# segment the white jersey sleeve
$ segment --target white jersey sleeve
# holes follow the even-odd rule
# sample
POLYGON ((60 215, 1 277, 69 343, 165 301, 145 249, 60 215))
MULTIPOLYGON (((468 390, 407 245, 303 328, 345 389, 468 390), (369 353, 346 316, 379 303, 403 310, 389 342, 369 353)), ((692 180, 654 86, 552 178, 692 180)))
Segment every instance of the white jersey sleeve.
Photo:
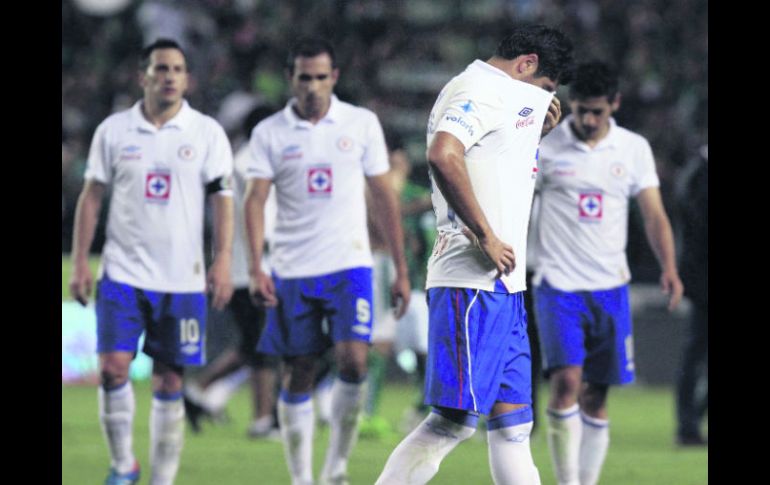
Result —
POLYGON ((97 128, 92 140, 87 161, 87 166, 84 178, 87 180, 94 180, 108 185, 112 179, 112 166, 111 162, 112 158, 109 153, 109 145, 106 139, 108 131, 106 128, 106 119, 97 128))
POLYGON ((366 135, 367 139, 364 154, 362 160, 363 169, 366 176, 375 176, 383 174, 389 171, 389 164, 387 148, 382 127, 376 115, 371 113, 370 120, 367 125, 366 135))
POLYGON ((274 179, 274 169, 270 155, 270 148, 264 120, 254 128, 250 137, 249 146, 250 161, 245 165, 245 178, 255 178, 274 179))
POLYGON ((435 132, 442 131, 450 133, 460 140, 466 151, 474 145, 486 134, 499 128, 501 121, 500 99, 493 96, 483 96, 483 90, 473 89, 469 86, 454 90, 449 93, 442 93, 437 103, 443 103, 437 112, 439 115, 435 125, 435 132), (448 99, 444 100, 442 95, 446 95, 448 99))
POLYGON ((632 160, 632 183, 630 189, 630 194, 635 197, 642 190, 646 188, 659 186, 659 179, 656 172, 655 163, 652 150, 648 141, 642 137, 638 137, 639 141, 632 160))
MULTIPOLYGON (((203 170, 204 184, 221 177, 231 177, 233 168, 233 158, 231 146, 224 130, 221 126, 212 119, 210 124, 209 133, 210 139, 208 145, 208 155, 203 166, 203 170)), ((232 195, 231 191, 223 191, 219 194, 228 195, 232 195)))

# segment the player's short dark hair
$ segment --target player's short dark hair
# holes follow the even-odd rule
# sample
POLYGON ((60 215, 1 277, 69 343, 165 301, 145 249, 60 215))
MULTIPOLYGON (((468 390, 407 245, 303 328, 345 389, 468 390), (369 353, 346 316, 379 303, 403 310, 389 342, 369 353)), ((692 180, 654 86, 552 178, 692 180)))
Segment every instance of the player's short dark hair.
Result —
POLYGON ((560 84, 566 84, 570 83, 573 66, 573 44, 567 36, 557 29, 539 24, 534 25, 523 25, 515 27, 499 44, 496 51, 497 56, 507 59, 514 59, 520 55, 537 54, 538 58, 538 69, 536 73, 537 78, 544 76, 560 84))
POLYGON ((617 70, 605 62, 597 60, 591 60, 580 64, 574 69, 573 80, 569 92, 569 98, 573 100, 577 100, 595 97, 607 96, 609 102, 614 102, 619 91, 619 76, 617 70))
POLYGON ((179 43, 172 39, 166 38, 159 38, 150 44, 142 49, 140 63, 140 70, 145 71, 149 65, 151 55, 154 50, 172 48, 180 51, 186 59, 186 55, 179 43))
POLYGON ((291 76, 293 75, 295 59, 299 57, 314 57, 326 52, 330 57, 333 69, 337 67, 335 54, 333 45, 325 39, 318 37, 306 37, 298 40, 291 48, 286 60, 286 68, 291 76))

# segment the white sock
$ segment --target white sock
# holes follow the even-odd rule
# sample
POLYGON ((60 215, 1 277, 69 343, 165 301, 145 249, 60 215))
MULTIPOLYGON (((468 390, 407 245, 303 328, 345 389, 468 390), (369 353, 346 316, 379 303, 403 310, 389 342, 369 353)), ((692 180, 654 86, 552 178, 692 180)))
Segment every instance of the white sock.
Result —
POLYGON ((609 444, 609 421, 602 419, 591 417, 581 413, 582 427, 582 439, 580 447, 579 465, 580 485, 595 485, 598 481, 607 452, 609 444))
POLYGON ((438 471, 441 461, 462 441, 472 436, 476 429, 477 416, 469 415, 465 424, 456 423, 432 411, 396 448, 388 459, 376 485, 421 485, 427 483, 438 471))
POLYGON ((313 398, 315 402, 317 415, 319 422, 330 424, 332 412, 332 390, 334 379, 332 375, 330 374, 320 381, 316 387, 313 394, 313 398))
POLYGON ((527 406, 492 418, 487 421, 487 427, 488 449, 490 468, 495 484, 514 485, 541 485, 539 473, 532 458, 530 447, 530 436, 533 425, 533 414, 531 406, 527 406))
POLYGON ((313 404, 310 394, 290 394, 283 391, 278 401, 278 413, 280 429, 285 455, 291 476, 293 485, 306 484, 312 484, 313 480, 312 467, 312 449, 314 429, 315 428, 313 404))
POLYGON ((249 377, 250 373, 248 366, 244 366, 239 369, 211 383, 203 392, 203 407, 215 414, 219 413, 225 408, 227 403, 233 395, 249 377))
POLYGON ((184 430, 184 409, 181 392, 174 395, 161 397, 157 393, 153 396, 150 417, 150 441, 151 485, 168 485, 172 484, 177 473, 183 444, 184 430))
POLYGON ((111 461, 111 466, 120 473, 126 473, 132 470, 136 460, 132 448, 132 439, 133 435, 132 428, 135 409, 135 400, 131 382, 127 381, 124 385, 112 390, 106 391, 100 386, 98 390, 98 404, 101 427, 108 445, 111 461))
POLYGON ((580 413, 578 404, 562 410, 547 409, 547 441, 553 467, 559 485, 580 485, 579 476, 579 458, 581 446, 581 440, 583 425, 580 418, 580 413))
POLYGON ((337 378, 334 382, 331 393, 331 404, 330 437, 323 469, 321 475, 322 480, 343 475, 347 472, 348 458, 357 438, 359 417, 362 409, 365 392, 365 381, 358 383, 350 383, 337 378))

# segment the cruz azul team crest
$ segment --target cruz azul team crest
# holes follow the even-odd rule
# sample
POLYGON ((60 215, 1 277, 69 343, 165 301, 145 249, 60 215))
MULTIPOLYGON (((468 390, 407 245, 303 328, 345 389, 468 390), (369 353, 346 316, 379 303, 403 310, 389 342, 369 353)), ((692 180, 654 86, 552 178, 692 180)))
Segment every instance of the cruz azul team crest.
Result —
POLYGON ((584 192, 579 194, 579 204, 578 204, 580 220, 586 222, 601 222, 603 211, 603 198, 602 193, 596 192, 584 192))
POLYGON ((169 200, 171 188, 171 175, 169 171, 159 170, 156 169, 147 173, 145 184, 145 200, 148 202, 165 204, 169 200))
POLYGON ((309 196, 314 197, 331 197, 333 185, 332 168, 330 164, 321 164, 308 167, 307 176, 307 188, 309 196))

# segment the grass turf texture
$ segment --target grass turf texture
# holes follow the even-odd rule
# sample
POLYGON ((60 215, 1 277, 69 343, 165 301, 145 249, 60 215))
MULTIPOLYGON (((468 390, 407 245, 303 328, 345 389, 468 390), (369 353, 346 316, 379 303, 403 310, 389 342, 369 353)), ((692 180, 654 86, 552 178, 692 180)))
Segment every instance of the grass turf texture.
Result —
MULTIPOLYGON (((703 449, 677 449, 674 445, 673 397, 669 389, 629 387, 611 390, 611 444, 600 483, 639 485, 702 485, 708 483, 708 452, 703 449)), ((243 387, 228 405, 229 423, 215 425, 205 421, 203 433, 196 435, 186 428, 184 451, 176 483, 186 485, 255 483, 273 485, 290 483, 280 441, 255 441, 245 438, 249 414, 248 393, 243 387)), ((62 484, 99 483, 106 475, 109 464, 108 453, 98 424, 96 388, 89 386, 62 386, 62 484)), ((462 485, 491 484, 484 429, 480 428, 472 438, 458 446, 444 461, 432 484, 462 485)), ((352 484, 373 484, 399 438, 386 441, 359 440, 350 458, 349 471, 352 484)), ((148 382, 134 382, 137 408, 134 424, 134 450, 143 468, 142 484, 148 483, 148 460, 150 391, 148 382)), ((381 414, 397 427, 406 406, 413 401, 415 391, 411 386, 394 384, 384 387, 381 414)), ((532 439, 533 457, 540 471, 543 485, 555 484, 548 454, 541 405, 539 425, 532 439)), ((320 471, 328 438, 328 430, 317 428, 314 449, 314 469, 316 477, 320 471)))

